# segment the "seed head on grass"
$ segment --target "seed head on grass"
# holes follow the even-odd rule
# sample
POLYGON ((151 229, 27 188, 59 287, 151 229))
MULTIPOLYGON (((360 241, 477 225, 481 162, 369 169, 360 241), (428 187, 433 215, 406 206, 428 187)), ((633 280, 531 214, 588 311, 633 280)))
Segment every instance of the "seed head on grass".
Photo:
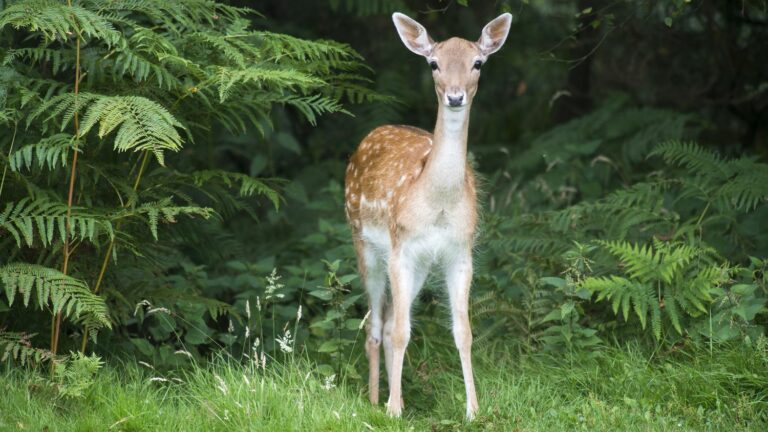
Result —
POLYGON ((281 351, 285 353, 293 353, 293 339, 290 330, 286 329, 283 336, 275 339, 279 346, 281 351))

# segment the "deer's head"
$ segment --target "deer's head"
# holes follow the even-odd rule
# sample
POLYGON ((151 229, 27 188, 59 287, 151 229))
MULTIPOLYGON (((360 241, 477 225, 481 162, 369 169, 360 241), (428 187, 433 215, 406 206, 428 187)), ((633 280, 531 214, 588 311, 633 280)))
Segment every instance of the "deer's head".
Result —
POLYGON ((500 15, 485 26, 478 41, 474 42, 454 37, 442 42, 434 42, 422 25, 416 21, 401 13, 394 13, 392 17, 399 35, 406 47, 416 54, 425 57, 432 71, 439 103, 454 109, 469 106, 476 93, 481 69, 489 55, 499 50, 506 40, 512 20, 512 15, 508 13, 500 15))

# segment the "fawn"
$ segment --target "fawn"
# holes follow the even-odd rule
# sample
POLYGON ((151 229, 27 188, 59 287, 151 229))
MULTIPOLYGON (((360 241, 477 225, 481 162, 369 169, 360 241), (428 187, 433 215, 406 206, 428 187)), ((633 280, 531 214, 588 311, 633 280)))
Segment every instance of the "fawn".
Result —
POLYGON ((380 347, 383 342, 390 394, 387 405, 388 415, 400 417, 402 410, 401 379, 405 350, 410 338, 410 309, 433 265, 437 263, 445 279, 450 301, 454 339, 459 352, 466 391, 466 417, 472 420, 478 408, 471 362, 472 337, 468 313, 469 290, 472 277, 472 250, 477 220, 475 178, 467 159, 468 124, 472 100, 476 93, 481 68, 488 56, 501 48, 507 37, 512 20, 510 13, 502 14, 484 27, 477 43, 455 37, 439 43, 434 42, 421 24, 401 13, 394 13, 392 17, 399 36, 409 50, 426 58, 432 70, 438 101, 437 120, 433 134, 412 126, 390 125, 378 127, 366 136, 350 159, 345 178, 345 210, 353 235, 359 271, 369 297, 370 319, 367 330, 366 351, 369 361, 369 399, 374 404, 378 404, 380 347), (388 279, 391 297, 386 296, 388 279))

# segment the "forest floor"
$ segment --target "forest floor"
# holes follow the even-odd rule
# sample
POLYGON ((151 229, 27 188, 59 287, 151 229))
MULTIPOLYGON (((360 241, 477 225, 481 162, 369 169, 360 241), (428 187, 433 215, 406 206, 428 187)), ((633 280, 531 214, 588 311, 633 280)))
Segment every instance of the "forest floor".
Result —
POLYGON ((133 362, 110 362, 95 375, 93 383, 80 398, 61 398, 39 373, 16 368, 0 373, 0 430, 5 431, 288 431, 388 431, 392 430, 433 431, 475 430, 521 431, 667 431, 768 430, 768 350, 763 346, 758 348, 741 346, 695 352, 646 353, 634 347, 605 348, 589 353, 556 356, 540 354, 529 356, 478 349, 475 355, 477 385, 481 409, 474 423, 464 422, 464 393, 459 364, 454 354, 414 346, 410 349, 405 374, 405 410, 403 419, 388 419, 383 406, 373 407, 366 401, 364 384, 358 380, 334 383, 315 374, 306 360, 268 361, 265 367, 216 360, 209 365, 164 374, 133 362))

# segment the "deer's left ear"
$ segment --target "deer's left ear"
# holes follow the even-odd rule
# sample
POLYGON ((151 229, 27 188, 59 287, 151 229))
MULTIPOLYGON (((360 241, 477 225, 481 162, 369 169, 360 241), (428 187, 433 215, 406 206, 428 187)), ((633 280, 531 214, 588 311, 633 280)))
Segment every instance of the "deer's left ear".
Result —
POLYGON ((499 50, 504 43, 508 35, 513 17, 510 13, 504 13, 490 22, 483 28, 481 36, 477 43, 485 56, 489 55, 499 50))

